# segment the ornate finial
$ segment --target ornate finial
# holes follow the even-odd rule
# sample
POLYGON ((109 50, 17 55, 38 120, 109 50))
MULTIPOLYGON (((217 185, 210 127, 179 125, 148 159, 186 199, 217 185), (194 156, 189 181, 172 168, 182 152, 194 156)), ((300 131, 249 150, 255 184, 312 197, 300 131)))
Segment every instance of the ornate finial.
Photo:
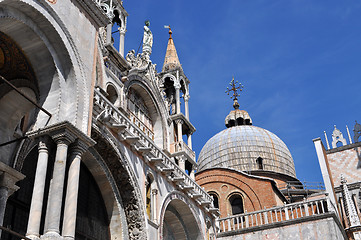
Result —
POLYGON ((240 96, 238 92, 238 89, 240 93, 241 92, 244 86, 241 84, 239 84, 237 80, 235 83, 234 78, 235 77, 232 77, 232 81, 230 83, 231 88, 227 87, 227 90, 224 92, 228 94, 229 96, 232 91, 233 93, 230 97, 234 102, 233 107, 236 109, 240 108, 239 107, 238 101, 238 96, 240 96), (238 87, 237 85, 238 84, 238 87))
POLYGON ((169 38, 172 38, 172 31, 170 25, 164 25, 164 29, 165 28, 169 29, 169 38))

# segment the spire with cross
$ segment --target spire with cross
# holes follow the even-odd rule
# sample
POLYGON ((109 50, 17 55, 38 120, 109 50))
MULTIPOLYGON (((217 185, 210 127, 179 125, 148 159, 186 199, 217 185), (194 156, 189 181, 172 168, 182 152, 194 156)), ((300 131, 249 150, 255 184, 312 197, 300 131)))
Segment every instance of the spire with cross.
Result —
POLYGON ((229 85, 231 86, 226 88, 228 89, 224 92, 231 96, 229 97, 234 100, 233 106, 235 109, 239 109, 238 97, 241 95, 238 93, 242 92, 242 91, 244 87, 243 85, 234 80, 234 77, 232 77, 232 80, 229 85), (233 94, 231 93, 232 91, 233 93, 233 94))

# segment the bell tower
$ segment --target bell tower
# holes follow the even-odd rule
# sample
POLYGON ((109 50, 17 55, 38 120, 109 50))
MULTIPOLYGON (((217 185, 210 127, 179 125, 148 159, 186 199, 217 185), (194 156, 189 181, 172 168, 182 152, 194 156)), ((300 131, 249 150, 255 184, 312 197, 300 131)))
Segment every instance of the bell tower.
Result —
POLYGON ((192 143, 191 136, 196 130, 189 120, 189 107, 188 102, 190 97, 189 92, 189 84, 190 82, 186 76, 180 63, 173 39, 172 35, 172 31, 170 27, 166 26, 169 30, 169 38, 164 62, 162 71, 159 75, 160 80, 159 85, 165 101, 167 105, 171 121, 172 121, 172 127, 173 133, 170 147, 170 151, 175 160, 181 168, 191 176, 194 177, 194 172, 196 167, 195 154, 192 149, 192 143), (183 140, 184 135, 188 139, 186 144, 183 140), (184 104, 184 109, 182 109, 182 104, 184 104))

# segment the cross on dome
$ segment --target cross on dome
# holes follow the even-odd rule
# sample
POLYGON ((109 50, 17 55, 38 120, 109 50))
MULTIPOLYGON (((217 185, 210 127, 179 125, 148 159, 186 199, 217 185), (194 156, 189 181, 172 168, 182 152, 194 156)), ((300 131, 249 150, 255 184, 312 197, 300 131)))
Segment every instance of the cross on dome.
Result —
POLYGON ((233 93, 230 97, 234 102, 233 106, 235 109, 239 109, 238 98, 241 95, 238 93, 238 89, 241 93, 244 87, 244 86, 236 81, 236 83, 233 76, 232 79, 229 85, 231 86, 231 88, 227 87, 227 90, 224 92, 228 94, 229 96, 232 91, 233 93), (238 84, 238 87, 237 85, 238 84))

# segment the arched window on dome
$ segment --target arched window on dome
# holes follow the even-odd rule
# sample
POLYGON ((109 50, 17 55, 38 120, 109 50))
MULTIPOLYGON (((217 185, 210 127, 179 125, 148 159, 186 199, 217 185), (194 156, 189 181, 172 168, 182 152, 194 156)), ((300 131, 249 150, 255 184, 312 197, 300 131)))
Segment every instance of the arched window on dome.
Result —
POLYGON ((215 208, 219 208, 219 201, 218 196, 217 194, 213 192, 209 192, 209 194, 213 199, 213 207, 215 208))
POLYGON ((242 196, 239 194, 234 194, 229 198, 229 202, 231 207, 231 211, 232 215, 235 215, 244 213, 244 209, 243 200, 242 196))
POLYGON ((259 170, 263 170, 263 166, 264 168, 263 163, 263 158, 259 157, 256 159, 256 163, 259 170))

